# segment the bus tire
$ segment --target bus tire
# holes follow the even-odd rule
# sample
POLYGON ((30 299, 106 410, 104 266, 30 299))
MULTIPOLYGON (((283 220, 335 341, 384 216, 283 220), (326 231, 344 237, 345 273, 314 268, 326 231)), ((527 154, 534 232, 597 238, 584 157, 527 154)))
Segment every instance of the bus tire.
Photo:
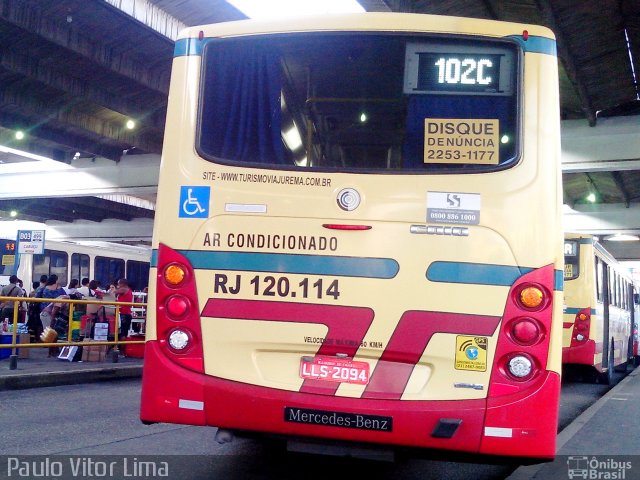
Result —
POLYGON ((614 363, 614 356, 613 343, 612 341, 609 349, 607 369, 605 372, 600 373, 598 379, 598 383, 606 385, 612 385, 613 381, 614 363))
POLYGON ((625 362, 615 368, 615 371, 621 373, 625 373, 627 370, 628 365, 633 365, 632 343, 632 338, 628 338, 628 351, 627 355, 626 360, 625 362))

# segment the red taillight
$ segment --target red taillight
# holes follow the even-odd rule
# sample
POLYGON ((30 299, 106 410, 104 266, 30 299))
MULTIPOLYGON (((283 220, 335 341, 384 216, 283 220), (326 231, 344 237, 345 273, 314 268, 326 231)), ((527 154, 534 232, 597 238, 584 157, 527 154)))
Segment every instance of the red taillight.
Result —
POLYGON ((373 227, 368 225, 345 224, 344 224, 323 224, 322 226, 327 229, 339 230, 356 231, 370 230, 373 227))
POLYGON ((528 317, 519 318, 512 322, 510 330, 511 338, 517 343, 525 346, 532 345, 540 341, 543 337, 543 332, 538 322, 533 319, 528 317))
POLYGON ((171 295, 167 300, 165 304, 167 313, 171 319, 178 320, 185 316, 188 312, 189 308, 189 300, 182 295, 171 295))
POLYGON ((156 323, 157 339, 164 353, 173 361, 189 369, 200 372, 204 371, 202 338, 199 313, 197 308, 198 302, 197 291, 194 272, 190 262, 184 255, 166 246, 161 244, 158 249, 157 281, 156 286, 156 323))

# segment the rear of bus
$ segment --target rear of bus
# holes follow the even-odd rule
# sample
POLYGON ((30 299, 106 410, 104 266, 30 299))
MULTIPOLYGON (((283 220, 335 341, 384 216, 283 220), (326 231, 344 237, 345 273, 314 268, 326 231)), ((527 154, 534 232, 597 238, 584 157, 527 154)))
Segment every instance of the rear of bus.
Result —
POLYGON ((597 301, 597 291, 603 291, 596 286, 596 276, 595 255, 592 235, 565 234, 564 247, 564 300, 563 323, 563 346, 562 363, 568 365, 581 365, 591 367, 597 364, 602 365, 602 345, 603 303, 601 298, 597 301))
POLYGON ((635 358, 635 303, 633 293, 633 281, 628 271, 591 235, 566 233, 564 245, 564 282, 563 346, 562 361, 564 365, 585 366, 602 375, 594 375, 593 379, 608 383, 612 383, 614 367, 626 367, 626 362, 633 362, 635 358))
POLYGON ((554 36, 546 28, 469 19, 405 14, 360 14, 272 23, 244 21, 187 29, 176 43, 155 223, 141 412, 142 421, 217 426, 223 431, 274 434, 292 439, 315 439, 541 458, 554 457, 560 383, 562 288, 562 235, 560 227, 559 128, 557 65, 554 36))

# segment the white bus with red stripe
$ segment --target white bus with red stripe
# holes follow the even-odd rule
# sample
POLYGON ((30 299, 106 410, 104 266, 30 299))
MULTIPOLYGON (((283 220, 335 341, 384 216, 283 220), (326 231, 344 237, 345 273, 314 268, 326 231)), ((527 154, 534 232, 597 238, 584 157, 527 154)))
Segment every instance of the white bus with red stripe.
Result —
POLYGON ((176 42, 154 231, 141 411, 142 421, 216 426, 220 440, 247 433, 295 440, 387 448, 410 447, 513 457, 546 458, 554 457, 560 387, 562 335, 562 251, 557 62, 554 36, 545 28, 473 19, 380 13, 308 18, 283 22, 241 21, 186 29, 176 42))

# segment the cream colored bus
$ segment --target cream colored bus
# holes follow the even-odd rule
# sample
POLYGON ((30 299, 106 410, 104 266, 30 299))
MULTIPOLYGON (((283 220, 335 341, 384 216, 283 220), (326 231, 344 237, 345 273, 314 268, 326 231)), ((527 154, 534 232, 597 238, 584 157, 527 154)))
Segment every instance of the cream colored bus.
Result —
POLYGON ((546 28, 473 19, 407 14, 370 13, 269 22, 239 21, 186 29, 176 42, 160 176, 153 248, 141 410, 142 421, 216 426, 220 441, 251 432, 291 439, 290 446, 323 440, 339 446, 408 447, 521 457, 554 457, 560 384, 562 337, 562 232, 560 227, 559 126, 557 62, 554 35, 546 28))
POLYGON ((637 306, 635 302, 633 278, 627 268, 622 267, 610 253, 592 235, 565 234, 565 294, 563 352, 563 364, 587 367, 594 374, 587 377, 608 384, 612 383, 614 370, 625 371, 628 363, 634 363, 637 352, 637 345, 634 352, 634 325, 637 321, 637 306))

